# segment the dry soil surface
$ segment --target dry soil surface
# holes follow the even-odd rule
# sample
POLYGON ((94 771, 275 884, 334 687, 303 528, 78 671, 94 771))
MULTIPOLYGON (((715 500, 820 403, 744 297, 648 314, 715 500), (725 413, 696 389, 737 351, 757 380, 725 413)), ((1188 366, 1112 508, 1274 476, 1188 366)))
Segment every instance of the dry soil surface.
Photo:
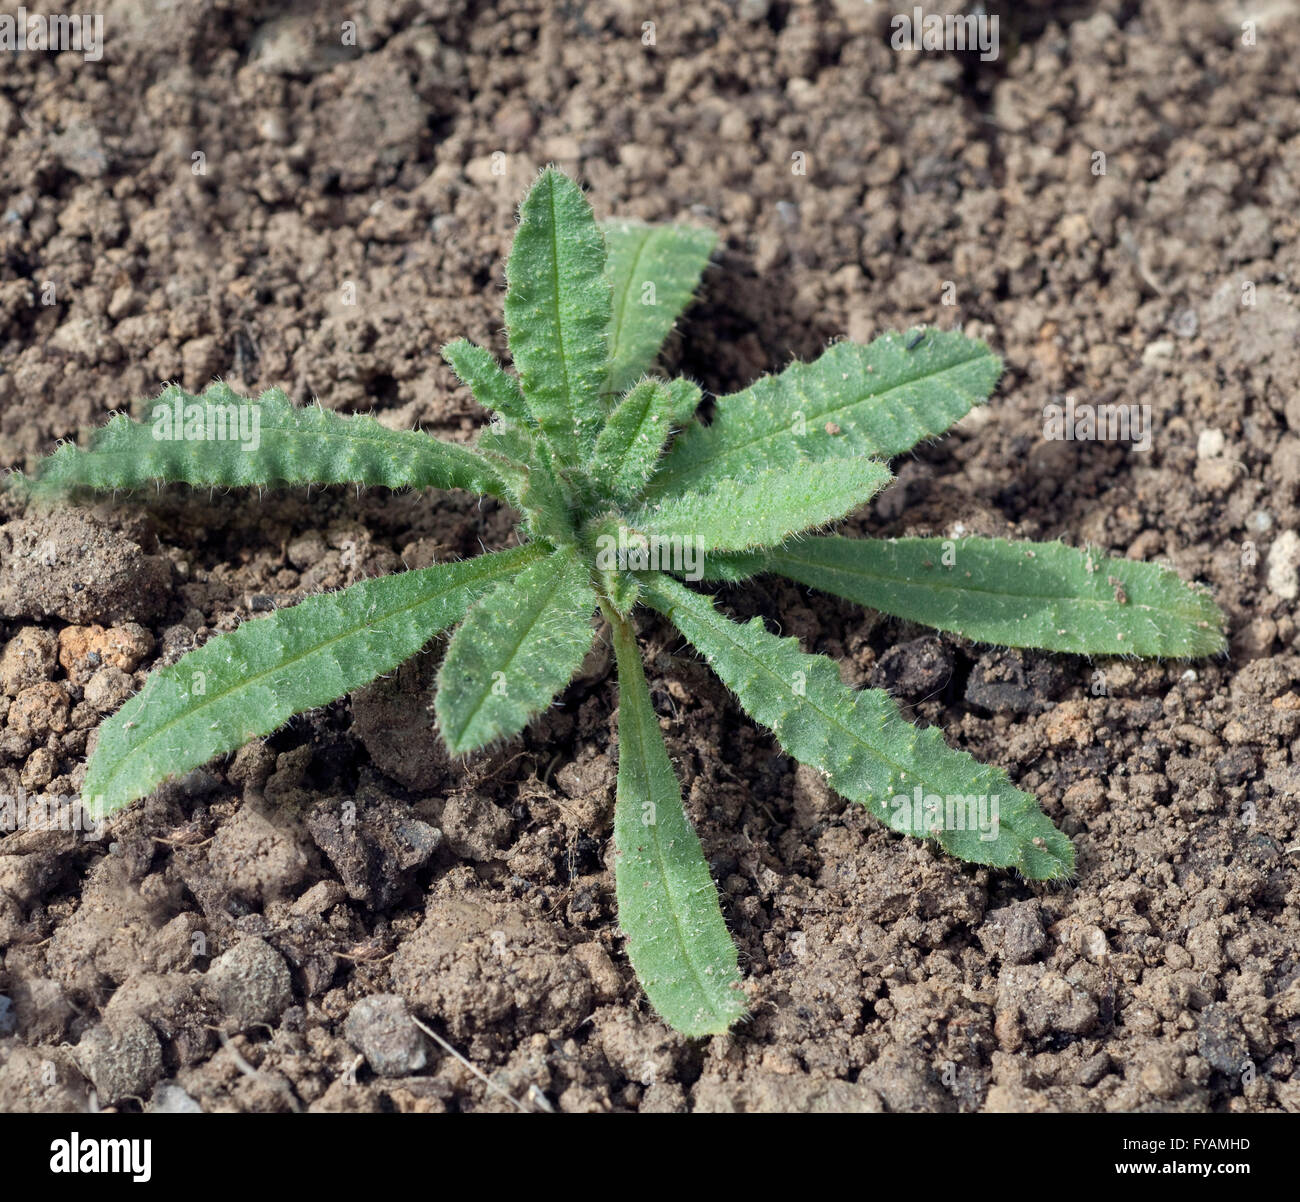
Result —
MULTIPOLYGON (((1294 616, 1300 548, 1300 229, 1300 4, 1163 1, 1004 6, 1000 58, 891 50, 886 6, 839 0, 318 3, 296 15, 271 2, 106 0, 104 60, 27 53, 6 60, 0 83, 0 467, 19 468, 175 379, 196 390, 212 377, 467 440, 484 417, 435 352, 462 334, 503 352, 502 270, 518 198, 548 160, 582 179, 599 214, 703 222, 720 232, 720 253, 666 363, 720 394, 827 345, 928 321, 986 337, 1008 364, 991 406, 898 466, 898 483, 850 528, 877 534, 968 532, 1084 542, 1174 568, 1213 589, 1230 621, 1231 654, 1194 665, 1019 654, 934 634, 768 579, 722 598, 841 661, 850 682, 890 686, 912 715, 1032 789, 1079 848, 1078 878, 1062 888, 962 865, 883 828, 784 757, 660 621, 641 620, 654 697, 740 951, 753 1018, 731 1036, 693 1045, 662 1026, 637 991, 615 922, 611 860, 613 681, 603 650, 527 735, 490 755, 449 763, 432 734, 428 686, 438 652, 133 806, 98 843, 61 831, 17 830, 0 838, 0 1109, 411 1110, 1299 1110, 1300 648, 1294 616), (1068 394, 1078 402, 1150 404, 1152 445, 1044 440, 1043 406, 1068 394), (412 1014, 463 1055, 495 1088, 408 1022, 412 1014)), ((170 493, 44 514, 0 498, 0 794, 75 795, 96 726, 159 664, 267 609, 368 576, 506 544, 511 515, 465 496, 336 491, 257 496, 170 493)))

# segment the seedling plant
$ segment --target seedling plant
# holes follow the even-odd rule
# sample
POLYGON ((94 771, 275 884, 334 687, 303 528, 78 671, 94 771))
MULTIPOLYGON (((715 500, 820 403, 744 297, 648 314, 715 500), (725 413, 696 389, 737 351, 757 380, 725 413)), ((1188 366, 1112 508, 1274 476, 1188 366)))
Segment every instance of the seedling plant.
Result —
POLYGON ((591 647, 602 615, 612 640, 618 683, 618 769, 614 825, 616 897, 630 961, 655 1011, 678 1032, 693 1037, 728 1031, 746 1012, 737 959, 700 842, 688 818, 642 665, 633 615, 643 605, 670 621, 783 750, 899 833, 931 840, 962 861, 1013 869, 1033 880, 1061 880, 1074 871, 1073 845, 1003 772, 947 745, 938 730, 914 728, 885 691, 845 686, 837 664, 769 631, 760 619, 735 623, 690 581, 742 582, 768 572, 882 612, 987 643, 1090 655, 1201 657, 1222 649, 1221 616, 1210 597, 1166 568, 1069 547, 981 538, 861 540, 818 531, 858 509, 891 481, 888 461, 941 434, 991 394, 1002 366, 990 348, 955 331, 884 335, 866 346, 845 342, 716 401, 711 422, 699 419, 700 388, 650 375, 664 341, 696 290, 716 239, 702 228, 596 222, 580 187, 555 169, 545 170, 524 199, 506 271, 505 319, 514 375, 484 349, 459 340, 442 349, 447 363, 494 419, 471 447, 292 402, 278 389, 249 402, 218 382, 196 397, 169 386, 148 422, 116 416, 81 449, 67 444, 16 482, 38 496, 84 489, 123 491, 169 481, 216 487, 333 484, 456 489, 498 497, 519 513, 518 544, 471 559, 370 579, 245 623, 151 674, 144 688, 102 724, 84 781, 83 802, 101 819, 174 778, 390 671, 451 630, 435 688, 436 725, 450 753, 464 756, 512 737, 560 695, 591 647), (213 431, 253 427, 258 437, 213 437, 213 431))

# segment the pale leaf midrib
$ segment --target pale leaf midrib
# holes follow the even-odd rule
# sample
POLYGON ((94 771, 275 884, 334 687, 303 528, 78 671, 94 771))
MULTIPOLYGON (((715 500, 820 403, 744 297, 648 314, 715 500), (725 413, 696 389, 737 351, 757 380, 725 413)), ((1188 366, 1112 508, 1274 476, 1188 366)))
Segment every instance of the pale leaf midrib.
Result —
POLYGON ((646 226, 642 231, 642 237, 637 245, 627 272, 627 285, 624 289, 619 304, 619 309, 611 335, 608 358, 612 370, 618 364, 618 355, 628 301, 637 267, 654 231, 654 227, 646 226))
MULTIPOLYGON (((816 560, 801 558, 787 550, 771 554, 772 565, 788 563, 796 567, 805 567, 833 577, 843 577, 851 581, 862 580, 948 593, 972 593, 998 600, 1021 601, 1063 602, 1123 610, 1126 614, 1149 612, 1176 618, 1191 617, 1193 610, 1184 615, 1177 610, 1160 605, 1130 601, 1121 606, 1112 599, 1082 597, 1064 594, 1020 593, 1001 592, 995 588, 982 588, 973 585, 947 582, 940 577, 928 578, 920 582, 911 577, 900 577, 868 569, 830 566, 816 560)), ((800 582, 817 589, 821 587, 800 579, 800 582)), ((778 565, 773 570, 780 571, 778 565)))
MULTIPOLYGON (((474 584, 517 566, 513 563, 508 566, 498 561, 488 565, 482 575, 468 577, 431 595, 426 594, 416 601, 395 607, 379 618, 369 613, 365 621, 355 624, 342 633, 326 638, 288 659, 278 661, 275 666, 242 677, 230 687, 206 697, 204 701, 185 710, 145 735, 118 764, 124 766, 145 746, 150 745, 177 724, 199 714, 208 707, 228 698, 233 694, 298 663, 337 643, 354 636, 367 626, 388 620, 437 601, 460 589, 474 584)), ((110 772, 107 781, 116 780, 122 770, 119 766, 110 772)), ((399 575, 385 578, 399 580, 403 577, 399 575)), ((290 613, 294 607, 290 607, 281 613, 290 613)), ((520 556, 521 562, 527 562, 527 557, 520 556)))
MULTIPOLYGON (((915 768, 907 768, 869 743, 860 734, 844 724, 836 716, 829 714, 806 695, 800 700, 809 706, 831 726, 841 731, 850 740, 898 772, 903 781, 910 776, 925 788, 926 783, 915 768)), ((785 680, 738 641, 729 629, 733 624, 708 606, 713 620, 699 619, 706 625, 712 626, 717 637, 725 639, 733 649, 779 685, 784 693, 785 680)), ((1009 822, 1003 821, 1003 825, 1009 827, 1023 845, 1026 841, 1009 822)), ((665 616, 676 624, 672 611, 678 607, 670 602, 665 616)), ((1007 778, 1012 792, 1031 800, 1031 796, 1016 788, 1007 778)), ((1054 853, 1046 852, 1053 861, 1058 860, 1054 853)), ((998 771, 989 765, 979 765, 991 771, 998 771)))
MULTIPOLYGON (((709 465, 742 453, 757 444, 778 437, 787 432, 786 426, 763 430, 742 442, 712 448, 712 453, 683 462, 681 468, 675 471, 665 468, 654 480, 654 493, 663 492, 665 481, 684 476, 688 479, 700 473, 709 465)), ((993 359, 991 352, 981 348, 966 358, 953 362, 946 362, 943 366, 896 383, 878 392, 867 392, 847 402, 816 412, 816 420, 831 417, 873 400, 881 401, 900 389, 932 381, 946 373, 965 367, 980 359, 993 359)), ((744 395, 746 390, 719 399, 718 404, 744 395)), ((709 426, 700 428, 702 433, 720 428, 716 420, 709 426)), ((806 366, 815 367, 815 362, 806 366)))
MULTIPOLYGON (((655 861, 672 916, 674 935, 694 978, 698 994, 703 1000, 710 1014, 720 1020, 728 1020, 728 1016, 720 1011, 713 1001, 708 982, 696 960, 682 920, 683 907, 669 883, 671 879, 657 821, 651 827, 655 861)), ((638 754, 634 761, 643 786, 643 796, 653 800, 654 794, 651 783, 650 759, 647 749, 648 737, 646 724, 653 719, 654 713, 647 684, 643 696, 639 691, 635 705, 638 713, 633 723, 638 744, 638 754), (649 707, 646 715, 639 712, 643 703, 649 707)), ((623 637, 633 640, 626 652, 626 656, 639 656, 633 636, 629 633, 623 637)), ((686 822, 684 805, 679 792, 678 803, 686 822)), ((635 672, 640 666, 639 658, 629 672, 635 672)), ((643 669, 641 682, 633 681, 633 687, 644 682, 643 669)), ((624 695, 630 694, 631 689, 626 689, 624 695)))

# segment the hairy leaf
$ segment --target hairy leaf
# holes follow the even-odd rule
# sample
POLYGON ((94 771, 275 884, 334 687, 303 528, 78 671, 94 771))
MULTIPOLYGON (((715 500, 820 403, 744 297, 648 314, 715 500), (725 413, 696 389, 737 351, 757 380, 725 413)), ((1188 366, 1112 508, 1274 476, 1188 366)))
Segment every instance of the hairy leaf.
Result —
POLYGON ((929 331, 911 350, 904 336, 888 333, 865 347, 846 342, 837 343, 811 364, 794 364, 778 375, 766 377, 740 392, 718 399, 712 424, 689 426, 678 438, 649 486, 653 495, 700 488, 713 480, 841 457, 868 456, 887 460, 939 435, 990 394, 1001 371, 1001 362, 986 345, 956 332, 929 331))
POLYGON ((684 377, 667 382, 668 390, 674 395, 669 414, 670 422, 675 426, 679 426, 690 420, 699 406, 702 394, 699 386, 684 377))
POLYGON ((1052 826, 1031 795, 1014 788, 1004 772, 948 747, 937 728, 918 730, 904 719, 892 697, 880 690, 855 691, 842 683, 835 661, 801 652, 796 640, 770 635, 758 617, 741 626, 718 614, 710 600, 663 575, 653 574, 642 580, 642 596, 669 619, 700 652, 756 722, 772 730, 788 755, 822 772, 829 784, 845 797, 864 804, 893 830, 934 838, 946 851, 970 862, 1015 868, 1031 879, 1058 879, 1073 872, 1074 854, 1069 840, 1052 826))
POLYGON ((1110 557, 1058 543, 1029 544, 989 538, 865 540, 828 536, 784 547, 754 558, 764 569, 877 610, 986 643, 1092 655, 1126 654, 1182 658, 1216 654, 1224 649, 1221 611, 1207 592, 1185 584, 1174 570, 1155 564, 1110 557))
POLYGON ((461 382, 470 389, 476 401, 483 407, 517 422, 531 424, 532 419, 518 381, 504 371, 490 352, 463 339, 459 339, 443 347, 441 354, 461 382))
POLYGON ((678 425, 687 420, 698 406, 701 394, 698 387, 686 380, 678 380, 668 384, 647 378, 634 386, 621 400, 608 419, 597 440, 591 475, 604 497, 619 504, 629 503, 643 490, 661 456, 668 438, 678 425))
POLYGON ((419 651, 429 639, 457 621, 489 586, 518 572, 544 553, 540 547, 530 546, 360 582, 340 592, 314 596, 270 616, 247 621, 232 632, 215 637, 174 664, 153 672, 143 689, 103 723, 81 794, 92 812, 99 818, 150 792, 162 781, 182 774, 279 727, 293 715, 327 703, 393 669, 419 651))
POLYGON ((506 268, 508 287, 504 304, 510 350, 530 411, 564 464, 579 465, 591 449, 605 412, 600 399, 606 354, 606 331, 611 313, 610 288, 604 274, 605 244, 579 186, 553 168, 547 168, 525 198, 520 210, 520 222, 506 268))
POLYGON ((735 950, 722 917, 717 894, 699 839, 683 809, 681 793, 651 701, 634 634, 625 619, 610 614, 619 681, 617 795, 615 813, 615 873, 619 920, 627 938, 628 954, 638 977, 657 1013, 676 1031, 691 1038, 723 1033, 745 1014, 735 950))
POLYGON ((450 752, 463 753, 475 750, 497 739, 515 734, 565 686, 578 669, 595 636, 590 619, 597 603, 584 566, 573 551, 556 551, 503 584, 476 603, 453 636, 439 674, 435 706, 439 728, 450 752))
MULTIPOLYGON (((524 515, 526 528, 535 536, 558 542, 572 541, 571 499, 556 473, 549 445, 539 433, 504 418, 481 432, 477 446, 493 466, 502 485, 502 495, 524 515)), ((530 419, 529 428, 536 430, 530 419)))
POLYGON ((707 491, 686 493, 649 504, 630 520, 634 528, 645 534, 695 540, 706 551, 735 551, 778 544, 797 533, 840 518, 866 502, 893 478, 885 465, 869 459, 830 460, 814 469, 767 470, 748 480, 724 479, 707 491))
POLYGON ((704 228, 611 221, 600 224, 609 250, 605 270, 612 289, 613 301, 608 340, 608 367, 603 392, 614 395, 626 390, 653 365, 670 330, 690 302, 717 241, 715 233, 704 228))
POLYGON ((66 445, 40 463, 29 486, 37 496, 76 489, 131 490, 159 481, 219 487, 350 483, 398 488, 456 488, 502 495, 502 486, 490 464, 468 447, 442 442, 418 431, 390 431, 370 416, 345 416, 313 406, 298 409, 279 389, 271 389, 252 400, 238 396, 225 383, 214 383, 196 397, 171 384, 152 405, 147 421, 138 422, 120 415, 93 433, 88 450, 66 445))

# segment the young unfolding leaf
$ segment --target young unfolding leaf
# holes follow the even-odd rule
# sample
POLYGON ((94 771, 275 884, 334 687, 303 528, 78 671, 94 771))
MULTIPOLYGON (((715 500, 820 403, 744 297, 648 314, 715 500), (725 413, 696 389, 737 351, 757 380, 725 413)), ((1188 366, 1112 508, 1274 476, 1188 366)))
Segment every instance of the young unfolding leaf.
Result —
POLYGON ((608 367, 603 391, 609 395, 623 392, 654 364, 661 348, 678 317, 690 303, 717 240, 713 231, 697 227, 646 225, 623 221, 600 223, 609 252, 605 272, 611 286, 613 299, 608 341, 608 367))
POLYGON ((241 398, 223 383, 213 383, 198 397, 171 384, 151 406, 147 422, 118 416, 92 434, 88 450, 66 445, 40 463, 26 487, 36 495, 57 494, 75 489, 130 490, 161 481, 220 487, 346 483, 404 488, 456 488, 502 495, 502 486, 490 464, 468 447, 442 442, 418 431, 390 431, 368 416, 345 416, 313 406, 298 409, 279 389, 268 390, 255 399, 241 398))
POLYGON ((610 319, 610 288, 604 274, 605 246, 587 202, 578 185, 553 168, 546 168, 520 208, 520 222, 507 265, 505 313, 511 355, 521 378, 528 408, 564 464, 579 465, 593 446, 604 412, 599 396, 604 377, 607 327, 610 319))
POLYGON ((724 479, 707 491, 678 495, 649 505, 631 518, 632 527, 648 535, 694 540, 706 551, 736 551, 779 544, 792 535, 841 518, 871 498, 892 479, 887 467, 870 459, 842 459, 820 464, 816 470, 798 469, 764 471, 747 480, 724 479))
POLYGON ((1211 655, 1223 651, 1222 615, 1209 594, 1184 583, 1175 572, 1160 565, 1110 557, 1058 543, 1028 544, 990 538, 866 540, 830 536, 806 540, 749 558, 748 567, 770 571, 880 611, 986 643, 1085 654, 1129 654, 1179 658, 1211 655))
POLYGON ((1015 868, 1031 879, 1057 879, 1073 872, 1074 852, 1069 840, 1052 826, 1031 795, 1014 788, 1004 772, 948 747, 937 729, 918 730, 904 719, 892 698, 882 690, 855 691, 842 683, 834 660, 801 652, 797 641, 768 634, 758 617, 741 626, 718 614, 709 599, 662 575, 652 574, 642 581, 642 596, 667 617, 697 649, 753 719, 774 732, 785 751, 798 761, 821 771, 830 785, 847 798, 862 803, 891 828, 908 834, 933 837, 946 851, 970 862, 1015 868))
POLYGON ((610 415, 597 440, 590 477, 602 496, 617 504, 626 505, 635 500, 652 474, 668 438, 682 422, 687 420, 698 406, 701 394, 699 388, 688 381, 678 380, 670 384, 647 378, 629 390, 610 415))
POLYGON ((619 920, 627 937, 628 956, 655 1010, 672 1028, 691 1038, 724 1032, 746 1012, 734 948, 720 910, 716 890, 698 838, 683 809, 681 794, 652 704, 633 631, 625 619, 610 613, 618 675, 618 773, 614 828, 616 852, 615 873, 619 920))
POLYGON ((691 381, 683 378, 679 378, 668 382, 667 386, 673 397, 669 411, 670 422, 675 426, 680 426, 689 421, 699 406, 702 396, 700 387, 691 381))
POLYGON ((863 456, 888 459, 940 434, 990 394, 1001 371, 1001 362, 983 343, 954 332, 931 331, 912 350, 900 335, 886 334, 865 347, 839 342, 811 364, 798 364, 717 401, 714 420, 709 426, 691 425, 680 435, 649 486, 653 496, 701 487, 716 479, 840 457, 863 456))
POLYGON ((570 500, 556 473, 549 445, 540 434, 507 420, 499 420, 481 432, 477 446, 492 465, 502 485, 502 494, 524 517, 527 530, 535 536, 558 542, 571 541, 573 534, 570 500))
POLYGON ((582 561, 571 550, 557 551, 496 588, 473 607, 452 638, 439 673, 435 706, 439 729, 450 752, 463 754, 519 732, 571 680, 595 637, 590 620, 597 601, 582 561))
POLYGON ((543 554, 540 547, 531 546, 360 582, 340 592, 314 596, 270 616, 247 621, 232 632, 215 637, 174 664, 152 673, 144 688, 102 724, 83 788, 83 798, 99 818, 146 794, 163 781, 182 774, 279 727, 294 715, 327 703, 393 669, 419 651, 437 633, 455 623, 490 586, 517 573, 543 554))
POLYGON ((518 381, 503 370, 489 351, 464 339, 458 339, 442 348, 442 356, 462 383, 468 387, 480 405, 516 422, 532 424, 531 416, 518 381))

